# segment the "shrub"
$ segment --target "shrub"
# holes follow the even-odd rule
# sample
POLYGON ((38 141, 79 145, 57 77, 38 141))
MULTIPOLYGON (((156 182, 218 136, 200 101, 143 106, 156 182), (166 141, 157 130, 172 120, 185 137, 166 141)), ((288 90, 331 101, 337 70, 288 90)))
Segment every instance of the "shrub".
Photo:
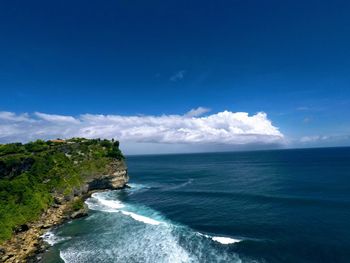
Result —
POLYGON ((34 142, 30 142, 25 145, 25 149, 29 152, 38 152, 46 150, 49 146, 48 145, 45 141, 39 140, 38 140, 34 142))
POLYGON ((80 198, 76 200, 72 203, 72 209, 73 211, 77 211, 84 208, 84 201, 80 198))

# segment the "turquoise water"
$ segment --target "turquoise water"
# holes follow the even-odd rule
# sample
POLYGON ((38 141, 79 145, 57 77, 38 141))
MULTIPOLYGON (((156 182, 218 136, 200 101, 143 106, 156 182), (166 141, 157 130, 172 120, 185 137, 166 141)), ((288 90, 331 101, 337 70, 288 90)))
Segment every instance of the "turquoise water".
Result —
POLYGON ((43 262, 223 262, 350 262, 350 148, 330 148, 325 149, 263 151, 251 152, 145 156, 132 156, 127 158, 132 188, 95 194, 86 201, 90 208, 90 213, 88 217, 70 222, 52 231, 46 239, 53 245, 43 257, 43 262))

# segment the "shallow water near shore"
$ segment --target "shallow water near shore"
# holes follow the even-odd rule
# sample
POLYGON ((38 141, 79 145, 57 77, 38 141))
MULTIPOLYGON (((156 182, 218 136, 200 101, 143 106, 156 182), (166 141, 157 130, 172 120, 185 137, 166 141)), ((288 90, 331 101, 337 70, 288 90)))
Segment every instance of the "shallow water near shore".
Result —
POLYGON ((93 194, 86 202, 91 210, 88 217, 72 221, 52 230, 46 238, 53 246, 43 256, 43 262, 229 262, 349 262, 350 256, 350 165, 350 148, 331 148, 325 149, 263 151, 255 152, 195 154, 176 155, 132 156, 127 159, 132 188, 93 194))

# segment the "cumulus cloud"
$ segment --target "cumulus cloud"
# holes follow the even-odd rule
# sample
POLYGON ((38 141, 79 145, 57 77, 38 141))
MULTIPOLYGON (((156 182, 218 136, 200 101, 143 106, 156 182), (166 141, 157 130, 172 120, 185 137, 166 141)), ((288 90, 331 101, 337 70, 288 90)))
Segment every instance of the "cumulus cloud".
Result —
POLYGON ((122 141, 124 144, 129 143, 182 144, 198 145, 209 144, 240 145, 251 144, 274 144, 283 142, 284 137, 277 127, 273 126, 271 122, 267 117, 266 113, 260 112, 253 115, 243 112, 235 112, 225 111, 207 116, 199 117, 199 115, 208 111, 208 109, 199 107, 183 115, 139 116, 106 115, 84 114, 76 117, 41 113, 28 114, 0 113, 0 142, 21 141, 25 141, 34 140, 40 138, 44 139, 57 138, 81 137, 92 138, 114 138, 122 141))
POLYGON ((203 107, 197 107, 199 108, 192 109, 185 114, 186 117, 197 117, 202 115, 206 113, 211 111, 211 109, 203 107))
POLYGON ((169 78, 171 79, 170 80, 174 82, 181 80, 184 78, 186 72, 185 70, 181 70, 177 72, 169 78))

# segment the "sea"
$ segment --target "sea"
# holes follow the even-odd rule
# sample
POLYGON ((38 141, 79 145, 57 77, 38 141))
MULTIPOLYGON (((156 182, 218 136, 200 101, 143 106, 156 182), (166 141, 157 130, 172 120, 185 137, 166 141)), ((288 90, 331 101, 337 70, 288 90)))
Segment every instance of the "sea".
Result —
POLYGON ((129 156, 127 160, 131 188, 119 190, 94 193, 86 202, 90 210, 87 217, 71 221, 48 232, 43 238, 52 246, 42 256, 42 262, 105 262, 148 263, 222 262, 243 263, 248 262, 285 263, 315 263, 350 262, 350 148, 338 148, 277 150, 242 152, 129 156))

